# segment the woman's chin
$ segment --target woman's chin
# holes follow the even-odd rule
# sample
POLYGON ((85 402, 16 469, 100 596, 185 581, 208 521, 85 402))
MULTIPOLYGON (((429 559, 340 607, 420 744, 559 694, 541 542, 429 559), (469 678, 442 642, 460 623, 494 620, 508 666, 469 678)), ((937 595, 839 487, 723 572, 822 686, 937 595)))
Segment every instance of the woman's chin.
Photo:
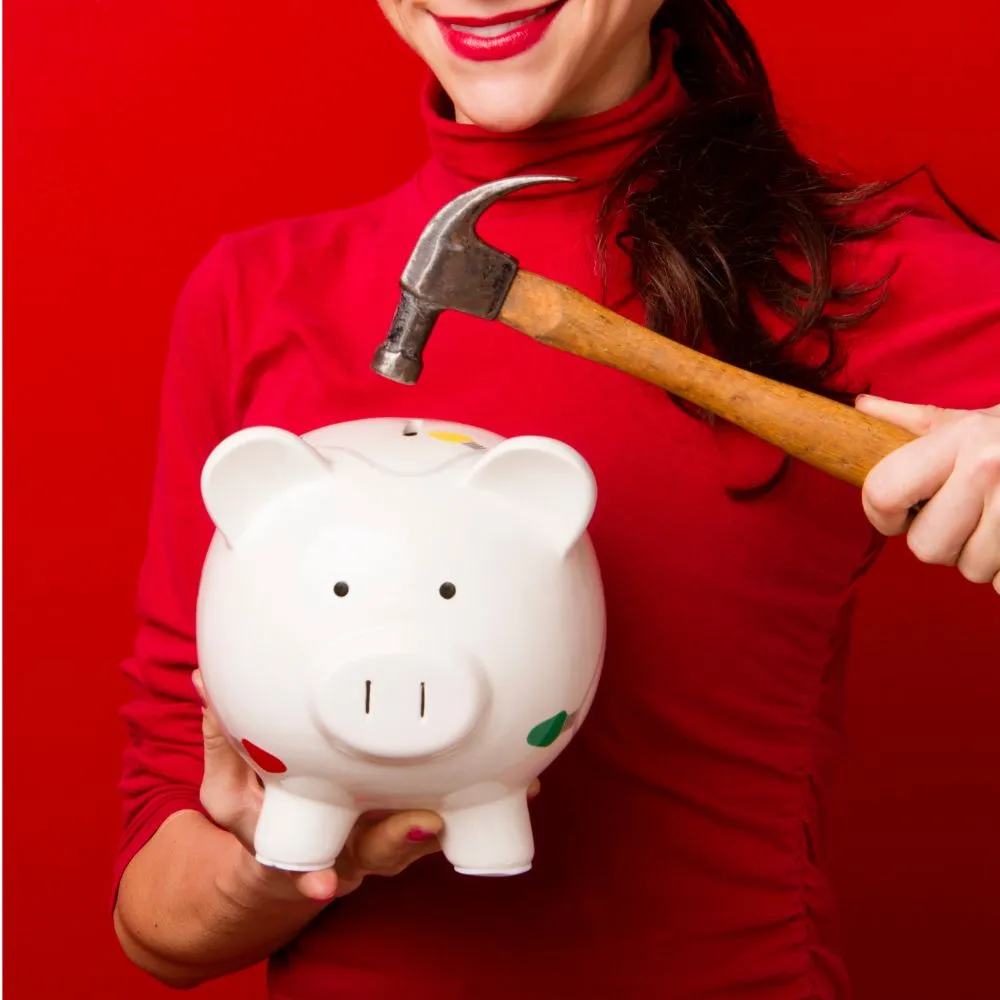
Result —
POLYGON ((550 118, 554 111, 551 101, 539 99, 539 94, 547 92, 545 87, 535 86, 492 86, 485 84, 476 86, 465 86, 454 88, 450 95, 456 110, 456 117, 461 122, 471 123, 490 131, 505 133, 524 131, 550 118))

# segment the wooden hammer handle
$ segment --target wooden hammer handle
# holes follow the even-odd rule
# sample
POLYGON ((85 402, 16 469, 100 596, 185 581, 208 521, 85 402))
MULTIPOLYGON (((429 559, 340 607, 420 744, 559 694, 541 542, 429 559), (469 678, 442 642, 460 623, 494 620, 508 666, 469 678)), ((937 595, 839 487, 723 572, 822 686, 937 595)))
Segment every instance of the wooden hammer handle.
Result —
POLYGON ((519 270, 498 318, 504 323, 542 343, 641 378, 777 446, 786 453, 844 481, 861 487, 869 471, 884 457, 915 437, 909 432, 858 412, 854 408, 721 362, 675 342, 612 312, 571 288, 529 272, 519 270))

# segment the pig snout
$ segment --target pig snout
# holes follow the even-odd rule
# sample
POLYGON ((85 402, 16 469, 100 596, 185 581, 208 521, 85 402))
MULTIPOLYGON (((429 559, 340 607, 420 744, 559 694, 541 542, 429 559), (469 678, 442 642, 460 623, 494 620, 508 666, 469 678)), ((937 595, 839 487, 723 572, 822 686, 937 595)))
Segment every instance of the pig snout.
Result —
POLYGON ((316 708, 320 721, 330 736, 351 753, 379 759, 403 760, 424 758, 443 754, 458 746, 472 733, 486 710, 490 692, 485 677, 473 659, 457 655, 432 657, 402 653, 381 654, 354 657, 333 667, 321 681, 316 708))

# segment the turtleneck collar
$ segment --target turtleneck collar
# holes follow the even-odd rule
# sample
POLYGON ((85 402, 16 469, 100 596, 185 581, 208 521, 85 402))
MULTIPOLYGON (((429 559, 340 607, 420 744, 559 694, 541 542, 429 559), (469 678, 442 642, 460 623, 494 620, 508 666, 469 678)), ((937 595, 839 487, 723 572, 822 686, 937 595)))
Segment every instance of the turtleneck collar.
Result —
POLYGON ((622 104, 592 116, 536 125, 528 130, 511 133, 492 132, 475 125, 459 124, 450 115, 452 105, 434 78, 426 83, 422 97, 422 112, 432 153, 424 175, 436 200, 447 200, 482 183, 509 176, 528 173, 549 173, 578 177, 578 184, 532 188, 504 197, 505 202, 543 198, 553 201, 578 198, 583 193, 602 189, 620 168, 649 141, 656 126, 682 109, 687 98, 673 66, 674 36, 669 33, 658 40, 653 78, 635 95, 622 104))

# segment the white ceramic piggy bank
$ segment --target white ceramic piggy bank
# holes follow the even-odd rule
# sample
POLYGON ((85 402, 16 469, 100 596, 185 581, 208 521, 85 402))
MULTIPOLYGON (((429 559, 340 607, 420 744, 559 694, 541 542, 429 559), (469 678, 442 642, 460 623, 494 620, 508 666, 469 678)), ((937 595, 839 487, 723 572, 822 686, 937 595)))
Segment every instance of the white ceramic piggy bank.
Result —
POLYGON ((426 421, 375 419, 332 425, 302 437, 270 427, 241 430, 221 443, 204 466, 201 492, 217 531, 205 561, 198 604, 198 655, 209 702, 232 739, 264 782, 265 794, 255 838, 256 857, 267 866, 302 872, 332 866, 359 814, 370 809, 430 808, 443 816, 442 851, 460 873, 511 876, 530 869, 534 847, 525 794, 531 782, 563 749, 591 706, 604 654, 605 610, 598 566, 586 531, 597 499, 593 474, 578 452, 557 441, 536 437, 503 439, 477 428, 426 421))

